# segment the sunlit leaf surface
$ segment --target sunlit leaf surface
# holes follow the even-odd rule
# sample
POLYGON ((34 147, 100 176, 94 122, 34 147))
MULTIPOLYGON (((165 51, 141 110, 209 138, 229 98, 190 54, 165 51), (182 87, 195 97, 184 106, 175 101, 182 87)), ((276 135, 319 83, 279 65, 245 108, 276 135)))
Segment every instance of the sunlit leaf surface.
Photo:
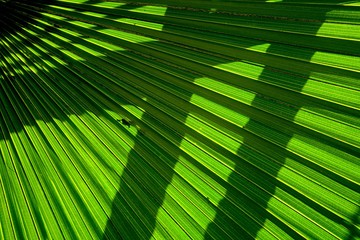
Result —
POLYGON ((143 0, 139 2, 120 0, 103 1, 89 0, 1 0, 0 8, 0 239, 267 239, 360 239, 360 5, 358 1, 325 0, 321 1, 282 0, 268 1, 143 0))

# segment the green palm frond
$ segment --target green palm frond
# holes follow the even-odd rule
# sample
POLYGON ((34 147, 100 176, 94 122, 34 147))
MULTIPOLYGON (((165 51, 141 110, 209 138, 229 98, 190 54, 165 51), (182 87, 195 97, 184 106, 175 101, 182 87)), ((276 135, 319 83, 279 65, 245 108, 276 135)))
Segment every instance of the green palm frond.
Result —
POLYGON ((0 173, 0 239, 310 239, 360 239, 360 3, 334 0, 320 1, 211 1, 199 0, 183 1, 143 0, 139 2, 120 0, 116 1, 66 0, 43 1, 10 0, 0 2, 0 173))

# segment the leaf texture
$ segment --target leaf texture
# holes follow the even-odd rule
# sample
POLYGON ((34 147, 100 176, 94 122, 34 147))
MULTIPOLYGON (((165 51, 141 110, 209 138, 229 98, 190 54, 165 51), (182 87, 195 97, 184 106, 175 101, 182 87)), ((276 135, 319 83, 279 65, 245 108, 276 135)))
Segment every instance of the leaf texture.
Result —
POLYGON ((360 6, 357 1, 347 2, 338 0, 316 1, 210 1, 200 0, 182 1, 168 0, 117 1, 67 0, 42 1, 10 0, 0 2, 0 64, 1 68, 0 83, 0 239, 303 239, 360 239, 360 6))

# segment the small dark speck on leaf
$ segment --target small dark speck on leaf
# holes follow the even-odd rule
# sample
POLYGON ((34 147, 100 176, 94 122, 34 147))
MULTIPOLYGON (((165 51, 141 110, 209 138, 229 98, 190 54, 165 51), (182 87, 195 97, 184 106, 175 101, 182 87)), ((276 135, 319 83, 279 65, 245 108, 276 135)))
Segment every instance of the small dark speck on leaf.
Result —
MULTIPOLYGON (((124 118, 122 120, 121 118, 121 123, 126 126, 130 127, 131 125, 131 121, 124 118)), ((120 120, 116 120, 119 121, 120 123, 120 120)))

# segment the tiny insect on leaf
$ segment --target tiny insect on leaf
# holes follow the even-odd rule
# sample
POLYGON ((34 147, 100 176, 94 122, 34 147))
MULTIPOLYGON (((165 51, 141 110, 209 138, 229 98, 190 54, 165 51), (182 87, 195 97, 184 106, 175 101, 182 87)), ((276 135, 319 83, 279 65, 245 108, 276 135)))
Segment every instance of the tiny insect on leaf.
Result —
POLYGON ((131 125, 131 121, 124 118, 122 120, 121 118, 121 123, 126 126, 130 127, 131 125))

